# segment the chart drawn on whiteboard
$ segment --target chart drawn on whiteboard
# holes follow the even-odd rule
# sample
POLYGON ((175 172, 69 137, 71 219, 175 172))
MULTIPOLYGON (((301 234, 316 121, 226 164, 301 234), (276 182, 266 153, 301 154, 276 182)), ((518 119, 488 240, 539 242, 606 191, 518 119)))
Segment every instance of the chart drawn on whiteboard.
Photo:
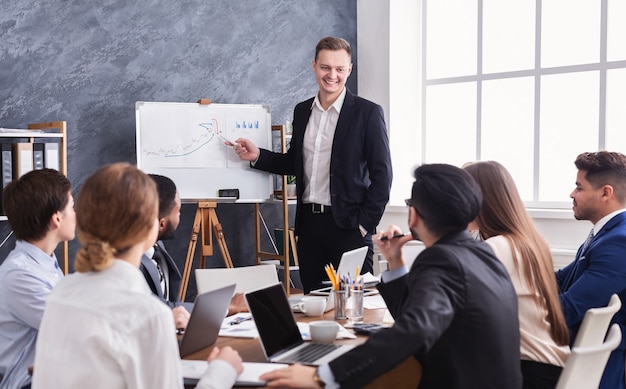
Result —
POLYGON ((223 138, 234 141, 240 138, 247 138, 262 148, 269 148, 271 144, 271 114, 269 106, 257 104, 207 104, 168 102, 139 102, 135 104, 136 116, 137 166, 145 172, 164 175, 175 181, 182 199, 211 199, 218 198, 220 189, 239 189, 241 201, 262 200, 270 198, 273 188, 270 174, 250 167, 249 162, 240 160, 231 147, 226 145, 223 138))
POLYGON ((230 117, 227 113, 221 118, 214 117, 201 122, 189 120, 185 123, 145 123, 149 118, 144 118, 142 125, 142 131, 150 132, 150 136, 144 136, 141 149, 142 157, 142 162, 145 167, 155 166, 173 168, 222 168, 227 167, 240 168, 247 164, 239 159, 230 147, 226 145, 219 135, 232 139, 243 137, 254 139, 263 134, 261 129, 265 128, 262 118, 248 118, 230 117))

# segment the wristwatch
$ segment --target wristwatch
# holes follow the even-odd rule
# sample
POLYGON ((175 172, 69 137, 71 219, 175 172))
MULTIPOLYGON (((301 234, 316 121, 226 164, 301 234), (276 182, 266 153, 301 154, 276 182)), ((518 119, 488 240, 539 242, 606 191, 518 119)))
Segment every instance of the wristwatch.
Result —
POLYGON ((321 378, 319 374, 319 369, 316 369, 313 376, 313 380, 319 387, 324 388, 325 388, 325 383, 321 378))

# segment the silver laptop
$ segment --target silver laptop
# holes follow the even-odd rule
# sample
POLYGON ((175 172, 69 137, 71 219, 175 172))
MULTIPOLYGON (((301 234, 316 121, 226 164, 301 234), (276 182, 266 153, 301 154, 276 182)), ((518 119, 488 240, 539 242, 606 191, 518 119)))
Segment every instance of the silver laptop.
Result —
MULTIPOLYGON (((349 275, 353 280, 355 277, 356 268, 362 269, 368 250, 368 246, 364 246, 343 253, 336 271, 340 276, 349 275)), ((331 286, 322 288, 313 290, 309 294, 318 295, 330 295, 331 286)), ((324 281, 325 284, 330 284, 330 281, 324 281)), ((368 295, 377 292, 373 292, 365 294, 368 295)))
POLYGON ((180 356, 184 357, 214 344, 217 340, 220 328, 226 315, 231 298, 235 289, 235 284, 197 295, 190 317, 187 327, 179 344, 180 356))
POLYGON ((303 340, 282 285, 275 284, 268 287, 245 294, 246 301, 256 325, 265 357, 271 362, 288 363, 300 363, 310 365, 318 365, 327 363, 354 347, 353 345, 345 345, 306 343, 303 340))

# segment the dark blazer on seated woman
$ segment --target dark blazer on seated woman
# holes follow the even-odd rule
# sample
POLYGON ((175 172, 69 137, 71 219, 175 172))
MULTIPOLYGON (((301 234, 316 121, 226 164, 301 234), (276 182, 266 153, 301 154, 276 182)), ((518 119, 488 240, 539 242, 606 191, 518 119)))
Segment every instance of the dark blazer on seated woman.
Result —
POLYGON ((520 342, 516 294, 505 268, 486 243, 475 241, 466 230, 448 235, 419 254, 408 274, 392 281, 379 284, 378 288, 395 320, 393 327, 372 335, 366 343, 337 358, 329 364, 336 381, 344 388, 358 388, 397 365, 412 355, 423 365, 419 389, 440 388, 514 389, 522 386, 519 354, 520 342))

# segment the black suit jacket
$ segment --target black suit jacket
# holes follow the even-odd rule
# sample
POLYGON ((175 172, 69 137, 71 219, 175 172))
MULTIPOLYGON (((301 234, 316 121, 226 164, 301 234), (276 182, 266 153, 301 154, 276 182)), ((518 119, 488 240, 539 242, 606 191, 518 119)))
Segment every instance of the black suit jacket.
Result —
MULTIPOLYGON (((330 166, 330 184, 332 213, 334 221, 339 227, 347 229, 358 229, 359 224, 372 233, 378 224, 388 201, 392 178, 392 170, 387 132, 382 107, 372 102, 359 97, 346 90, 346 96, 338 120, 333 141, 330 166)), ((278 174, 298 176, 296 181, 298 200, 298 208, 300 208, 304 187, 301 180, 304 176, 303 155, 304 134, 311 114, 311 108, 314 97, 298 104, 294 109, 293 132, 289 150, 286 154, 275 153, 262 149, 255 168, 278 174)), ((296 231, 299 225, 297 210, 296 215, 296 231)))
POLYGON ((412 355, 422 364, 423 374, 419 388, 473 388, 516 389, 522 386, 519 352, 520 342, 516 294, 506 270, 486 243, 473 240, 467 231, 447 235, 434 245, 424 250, 416 259, 408 275, 378 286, 395 320, 393 327, 372 335, 367 342, 332 361, 329 366, 342 388, 358 388, 399 364, 412 355))
POLYGON ((166 300, 161 289, 159 279, 159 274, 156 266, 149 257, 144 254, 141 259, 140 269, 144 276, 153 294, 155 295, 165 303, 172 308, 181 305, 179 294, 180 290, 180 286, 182 278, 179 270, 173 259, 167 251, 162 241, 158 240, 157 243, 165 257, 169 272, 168 286, 169 288, 169 300, 166 300))

